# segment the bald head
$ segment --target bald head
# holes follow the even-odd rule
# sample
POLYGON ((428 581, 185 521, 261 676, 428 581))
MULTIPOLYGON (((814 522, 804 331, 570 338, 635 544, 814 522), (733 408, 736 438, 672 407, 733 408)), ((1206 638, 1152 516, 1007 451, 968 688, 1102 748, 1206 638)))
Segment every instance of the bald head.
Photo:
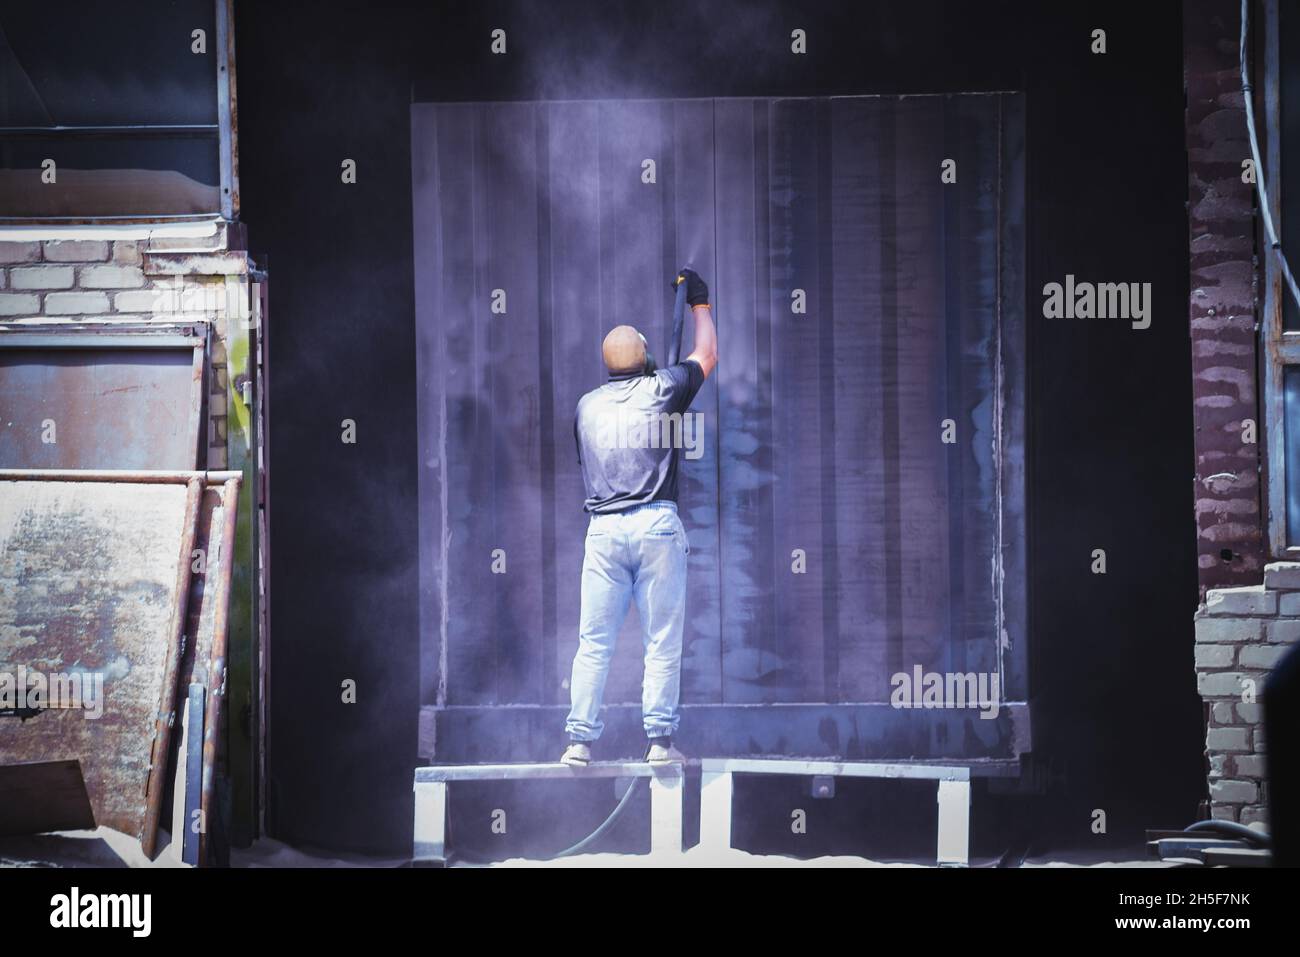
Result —
POLYGON ((637 372, 643 368, 646 357, 646 346, 644 340, 634 327, 627 325, 619 325, 609 332, 603 341, 602 352, 604 362, 611 373, 622 374, 637 372))

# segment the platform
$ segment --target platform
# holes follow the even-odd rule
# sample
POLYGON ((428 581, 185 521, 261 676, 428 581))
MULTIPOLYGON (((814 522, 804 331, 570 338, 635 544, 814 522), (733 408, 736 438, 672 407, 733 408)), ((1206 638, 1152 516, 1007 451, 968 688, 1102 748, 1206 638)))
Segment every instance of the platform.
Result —
POLYGON ((681 853, 685 767, 697 766, 699 762, 683 764, 652 765, 642 761, 594 762, 582 768, 559 763, 476 765, 435 765, 416 768, 414 781, 415 809, 413 862, 418 865, 436 865, 446 861, 446 830, 448 785, 457 781, 551 780, 626 777, 650 779, 651 811, 651 853, 681 853))
POLYGON ((700 832, 700 846, 722 850, 731 849, 734 774, 754 774, 930 780, 937 782, 938 794, 937 864, 967 867, 969 858, 970 767, 914 763, 856 762, 796 759, 707 758, 700 761, 702 774, 700 832))
POLYGON ((468 781, 551 780, 627 777, 650 779, 651 807, 651 854, 682 853, 684 778, 688 769, 700 768, 701 778, 700 847, 730 850, 734 781, 736 774, 927 780, 937 784, 938 819, 936 860, 939 865, 967 866, 969 858, 970 767, 959 765, 942 765, 908 762, 869 762, 787 758, 705 758, 680 764, 650 765, 643 761, 595 762, 582 768, 556 763, 424 766, 415 769, 414 863, 436 865, 445 862, 448 788, 451 783, 468 781))

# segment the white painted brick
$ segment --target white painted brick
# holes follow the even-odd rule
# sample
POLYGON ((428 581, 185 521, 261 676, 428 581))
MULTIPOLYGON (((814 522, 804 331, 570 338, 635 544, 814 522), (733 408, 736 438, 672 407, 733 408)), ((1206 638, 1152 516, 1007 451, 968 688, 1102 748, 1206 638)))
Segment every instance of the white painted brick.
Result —
POLYGON ((114 307, 119 312, 153 313, 159 310, 166 301, 164 296, 156 289, 141 290, 115 293, 114 298, 114 307))
POLYGON ((1195 619, 1196 642, 1215 643, 1257 642, 1263 640, 1263 621, 1259 619, 1243 618, 1217 618, 1201 616, 1195 619))
POLYGON ((51 262, 78 263, 83 262, 102 262, 108 257, 109 245, 107 241, 77 240, 51 240, 44 243, 44 260, 51 262))
POLYGON ((1211 809, 1211 815, 1212 819, 1219 820, 1236 821, 1236 809, 1230 806, 1218 805, 1213 805, 1211 809))
POLYGON ((1209 758, 1210 771, 1209 772, 1210 777, 1224 777, 1226 774, 1226 768, 1227 756, 1222 754, 1215 755, 1213 753, 1209 758))
POLYGON ((141 269, 136 267, 113 265, 83 266, 80 271, 80 284, 82 288, 97 289, 112 289, 137 288, 144 285, 144 275, 141 269))
POLYGON ((1222 589, 1213 589, 1207 592, 1206 601, 1206 614, 1211 615, 1276 615, 1278 608, 1278 593, 1266 590, 1264 585, 1222 589))
POLYGON ((1238 755, 1233 758, 1235 774, 1243 778, 1262 779, 1265 774, 1264 757, 1260 755, 1238 755))
POLYGON ((1260 754, 1266 753, 1264 733, 1264 729, 1262 725, 1257 725, 1252 736, 1252 746, 1251 750, 1255 753, 1260 754))
POLYGON ((1234 664, 1234 659, 1236 648, 1231 645, 1211 645, 1198 643, 1194 649, 1196 666, 1211 668, 1228 667, 1234 664))
POLYGON ((1279 614, 1286 616, 1300 616, 1300 592, 1285 592, 1280 594, 1279 603, 1279 614))
POLYGON ((0 242, 0 263, 8 264, 34 262, 39 260, 41 247, 39 242, 0 242))
POLYGON ((1235 708, 1238 719, 1242 722, 1248 724, 1258 724, 1262 717, 1259 703, 1236 702, 1235 708))
POLYGON ((10 270, 10 281, 13 289, 44 290, 53 290, 70 289, 74 281, 74 269, 70 266, 27 266, 10 270))
POLYGON ((145 256, 144 269, 149 275, 242 275, 247 273, 247 254, 241 251, 233 252, 216 252, 209 254, 161 254, 151 251, 145 256))
POLYGON ((6 293, 0 295, 0 316, 32 315, 39 312, 39 298, 34 294, 22 294, 6 293))
POLYGON ((1236 723, 1235 714, 1232 701, 1218 701, 1213 704, 1212 709, 1212 720, 1215 726, 1228 726, 1236 723))
MULTIPOLYGON (((1268 641, 1278 643, 1291 644, 1300 641, 1300 620, 1271 620, 1266 623, 1265 633, 1268 641)), ((1300 593, 1293 595, 1284 595, 1283 600, 1294 597, 1300 600, 1300 593)))
POLYGON ((1244 728, 1212 728, 1207 731, 1206 740, 1206 748, 1212 752, 1249 752, 1250 748, 1248 743, 1249 731, 1244 728))
POLYGON ((109 301, 107 295, 101 292, 67 292, 65 293, 51 293, 46 296, 44 312, 48 315, 83 315, 93 313, 109 312, 109 301))
POLYGON ((113 243, 112 262, 122 265, 140 265, 142 260, 141 252, 137 243, 129 241, 117 241, 113 243))
POLYGON ((1247 804, 1255 802, 1258 798, 1258 785, 1251 781, 1219 780, 1210 783, 1209 788, 1211 799, 1218 802, 1247 804))
POLYGON ((1198 691, 1202 697, 1226 697, 1239 698, 1243 690, 1242 679, 1247 676, 1238 671, 1209 673, 1205 672, 1197 672, 1197 679, 1198 691))
POLYGON ((1265 565, 1264 587, 1268 589, 1300 590, 1300 562, 1273 562, 1265 565))
POLYGON ((1242 647, 1240 657, 1240 665, 1244 668, 1258 668, 1268 670, 1272 669, 1282 657, 1290 649, 1287 645, 1272 644, 1268 645, 1250 645, 1242 647))
POLYGON ((0 269, 0 290, 5 289, 7 285, 7 270, 0 269))
POLYGON ((1268 826, 1268 819, 1267 808, 1260 806, 1242 807, 1240 823, 1262 832, 1267 832, 1268 826))

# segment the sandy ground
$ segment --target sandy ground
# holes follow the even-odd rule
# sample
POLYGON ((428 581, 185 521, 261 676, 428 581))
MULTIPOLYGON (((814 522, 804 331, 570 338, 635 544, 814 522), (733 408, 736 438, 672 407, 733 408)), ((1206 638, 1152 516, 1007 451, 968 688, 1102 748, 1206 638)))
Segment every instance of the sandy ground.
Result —
MULTIPOLYGON (((116 867, 183 868, 177 847, 163 831, 160 842, 162 850, 152 862, 143 855, 138 841, 111 828, 100 827, 93 830, 58 832, 32 836, 0 838, 0 867, 116 867)), ((756 855, 740 850, 717 851, 694 847, 679 855, 587 854, 554 861, 543 861, 515 858, 485 866, 516 868, 555 867, 807 867, 851 868, 870 867, 919 868, 935 866, 925 861, 877 861, 855 856, 828 856, 805 860, 773 855, 756 855)), ((248 848, 232 851, 232 867, 305 868, 401 867, 408 862, 404 859, 341 854, 293 848, 275 840, 261 839, 248 848)), ((1047 859, 1027 859, 1022 866, 1037 868, 1112 867, 1168 868, 1173 864, 1141 857, 1142 848, 1133 848, 1125 853, 1107 856, 1087 853, 1062 853, 1047 859)), ((994 859, 972 859, 972 867, 993 866, 994 859)))

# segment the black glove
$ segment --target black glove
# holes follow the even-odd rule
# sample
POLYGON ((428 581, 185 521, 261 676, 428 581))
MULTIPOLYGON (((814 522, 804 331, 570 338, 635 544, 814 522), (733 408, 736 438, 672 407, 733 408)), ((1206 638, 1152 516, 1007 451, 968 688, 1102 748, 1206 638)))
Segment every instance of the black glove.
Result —
POLYGON ((709 292, 707 284, 694 270, 685 267, 675 279, 672 285, 675 292, 678 282, 682 281, 686 283, 688 304, 693 307, 699 305, 708 305, 709 299, 709 292))

